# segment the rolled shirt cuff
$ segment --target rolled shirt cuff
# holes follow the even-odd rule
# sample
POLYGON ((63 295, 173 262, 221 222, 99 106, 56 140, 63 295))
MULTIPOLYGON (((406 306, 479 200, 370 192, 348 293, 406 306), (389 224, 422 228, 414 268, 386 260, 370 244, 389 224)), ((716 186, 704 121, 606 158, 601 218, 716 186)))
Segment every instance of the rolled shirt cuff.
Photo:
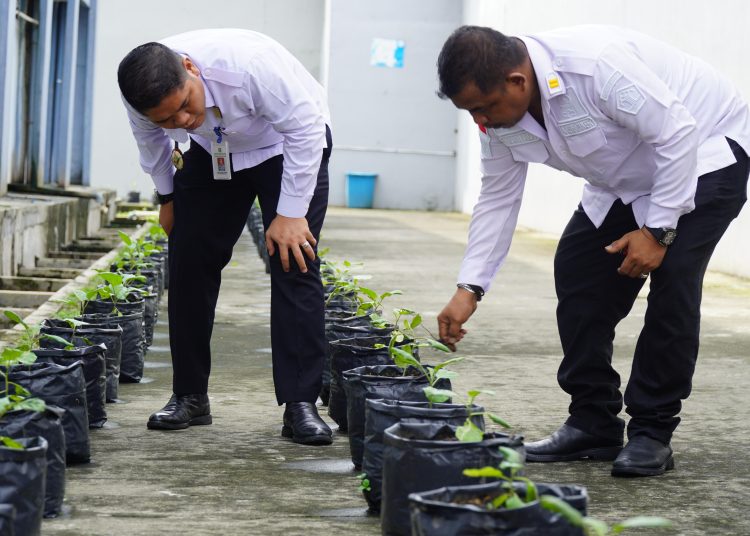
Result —
POLYGON ((312 197, 298 197, 286 195, 282 193, 279 198, 276 210, 276 213, 283 216, 291 218, 301 218, 306 216, 311 198, 312 197))
POLYGON ((164 195, 173 193, 174 189, 174 177, 175 169, 176 168, 172 167, 170 172, 160 175, 155 175, 151 177, 157 190, 159 194, 164 195))

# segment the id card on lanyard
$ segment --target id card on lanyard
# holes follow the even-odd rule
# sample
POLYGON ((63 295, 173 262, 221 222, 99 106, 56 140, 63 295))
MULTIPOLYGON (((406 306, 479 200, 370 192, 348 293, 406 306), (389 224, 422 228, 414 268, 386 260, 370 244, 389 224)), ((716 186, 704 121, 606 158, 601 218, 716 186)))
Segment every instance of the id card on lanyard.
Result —
MULTIPOLYGON (((231 180, 230 156, 227 142, 223 135, 224 133, 222 127, 216 126, 213 130, 217 140, 211 142, 211 151, 213 170, 213 175, 215 180, 231 180)), ((220 111, 217 116, 221 118, 220 111)))

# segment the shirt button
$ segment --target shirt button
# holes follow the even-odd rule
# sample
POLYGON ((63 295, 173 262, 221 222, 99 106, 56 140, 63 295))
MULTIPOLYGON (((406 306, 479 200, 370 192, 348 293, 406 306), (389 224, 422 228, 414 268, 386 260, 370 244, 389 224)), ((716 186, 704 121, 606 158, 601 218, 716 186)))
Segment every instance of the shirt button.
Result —
POLYGON ((205 69, 204 72, 205 75, 210 75, 211 73, 211 69, 205 69))

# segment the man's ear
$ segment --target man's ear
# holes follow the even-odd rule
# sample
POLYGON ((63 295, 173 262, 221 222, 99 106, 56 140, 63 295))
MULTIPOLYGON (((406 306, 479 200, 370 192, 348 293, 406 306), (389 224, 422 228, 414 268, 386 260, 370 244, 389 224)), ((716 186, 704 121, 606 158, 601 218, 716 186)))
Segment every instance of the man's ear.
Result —
POLYGON ((515 87, 522 90, 527 90, 529 82, 529 78, 522 72, 518 71, 513 71, 507 74, 505 81, 506 86, 515 87))
POLYGON ((187 57, 183 57, 183 65, 188 73, 197 76, 200 74, 200 71, 196 65, 187 57))

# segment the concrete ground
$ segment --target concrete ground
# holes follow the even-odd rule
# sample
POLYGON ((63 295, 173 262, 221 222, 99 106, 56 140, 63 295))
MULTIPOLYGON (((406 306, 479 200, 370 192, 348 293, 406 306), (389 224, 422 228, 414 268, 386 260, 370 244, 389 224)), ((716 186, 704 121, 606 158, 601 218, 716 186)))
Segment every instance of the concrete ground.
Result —
MULTIPOLYGON (((110 426, 92 433, 93 464, 69 468, 66 498, 67 515, 43 522, 44 535, 223 535, 380 534, 378 519, 365 516, 365 504, 358 490, 345 436, 337 436, 330 447, 301 447, 279 437, 282 409, 276 406, 272 387, 269 327, 269 280, 246 232, 236 247, 234 258, 225 270, 213 339, 213 370, 210 387, 214 424, 178 432, 147 431, 147 416, 165 403, 172 392, 165 302, 142 384, 120 386, 121 404, 109 405, 110 426)), ((677 469, 662 477, 643 479, 613 479, 607 463, 594 462, 530 465, 527 474, 537 481, 579 483, 589 488, 591 516, 612 522, 634 515, 660 515, 674 520, 675 528, 658 534, 703 535, 750 535, 750 486, 748 409, 750 377, 750 282, 710 273, 705 285, 701 352, 692 395, 684 404, 683 420, 673 440, 677 469)), ((454 383, 458 392, 477 387, 496 391, 481 402, 513 424, 516 431, 532 441, 554 430, 566 417, 567 399, 554 380, 560 352, 556 330, 552 259, 555 243, 549 238, 518 232, 506 265, 467 328, 471 331, 458 350, 469 359, 453 368, 461 375, 454 383)), ((451 294, 465 244, 468 217, 454 214, 331 209, 320 245, 331 248, 330 258, 364 262, 360 273, 372 275, 370 286, 381 292, 398 288, 405 292, 390 304, 420 310, 433 331, 436 316, 451 294)), ((625 383, 646 300, 640 298, 634 310, 618 329, 614 361, 625 383)))

